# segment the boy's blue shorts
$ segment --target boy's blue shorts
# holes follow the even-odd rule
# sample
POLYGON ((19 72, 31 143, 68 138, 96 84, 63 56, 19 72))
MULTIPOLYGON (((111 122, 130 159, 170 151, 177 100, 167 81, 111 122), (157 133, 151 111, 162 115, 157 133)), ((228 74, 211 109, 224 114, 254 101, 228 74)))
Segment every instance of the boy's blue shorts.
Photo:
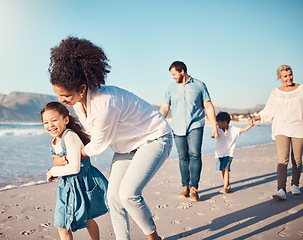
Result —
POLYGON ((229 170, 230 172, 230 166, 233 159, 233 157, 228 156, 224 156, 226 157, 218 158, 217 157, 216 170, 221 170, 222 172, 223 168, 224 168, 229 170))

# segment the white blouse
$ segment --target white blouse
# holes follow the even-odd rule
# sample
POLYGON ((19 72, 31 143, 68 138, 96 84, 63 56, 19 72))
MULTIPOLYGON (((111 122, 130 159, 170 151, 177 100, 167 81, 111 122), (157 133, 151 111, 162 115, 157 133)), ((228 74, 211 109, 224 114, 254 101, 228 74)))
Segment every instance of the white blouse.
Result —
POLYGON ((160 137, 172 131, 171 128, 159 111, 157 110, 148 103, 132 93, 118 87, 106 85, 94 92, 88 90, 87 95, 87 117, 84 113, 81 103, 76 103, 74 106, 74 110, 86 132, 91 136, 91 141, 84 148, 84 152, 89 156, 96 156, 102 153, 108 147, 119 153, 127 153, 139 147, 146 142, 160 137))
POLYGON ((276 135, 282 135, 290 137, 303 138, 303 86, 301 85, 296 89, 289 92, 285 92, 280 90, 276 88, 272 91, 264 109, 259 113, 261 118, 261 123, 268 122, 272 120, 272 137, 274 140, 276 135))

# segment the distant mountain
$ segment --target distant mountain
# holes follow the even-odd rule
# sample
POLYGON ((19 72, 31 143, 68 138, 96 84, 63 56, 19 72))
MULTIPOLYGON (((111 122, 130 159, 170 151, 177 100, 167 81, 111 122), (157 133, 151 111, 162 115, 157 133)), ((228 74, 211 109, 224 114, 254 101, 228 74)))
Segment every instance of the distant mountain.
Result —
POLYGON ((216 114, 217 113, 221 111, 228 112, 230 114, 248 114, 258 112, 259 112, 266 106, 263 104, 259 104, 257 105, 253 108, 239 109, 233 108, 229 108, 215 107, 216 114))
POLYGON ((0 94, 0 122, 18 123, 19 122, 41 122, 40 113, 41 110, 48 102, 57 100, 57 97, 50 95, 33 93, 17 92, 13 92, 8 95, 0 94))
MULTIPOLYGON (((7 95, 5 95, 0 93, 0 122, 12 123, 31 122, 41 122, 40 113, 41 109, 49 102, 53 101, 57 101, 57 97, 52 95, 41 94, 33 93, 17 92, 13 92, 7 95)), ((264 105, 257 105, 256 107, 249 109, 243 109, 227 108, 215 107, 216 113, 220 111, 225 111, 231 114, 244 114, 258 112, 264 108, 264 105)), ((157 110, 161 106, 153 105, 157 110)), ((73 115, 72 108, 70 110, 73 115)))

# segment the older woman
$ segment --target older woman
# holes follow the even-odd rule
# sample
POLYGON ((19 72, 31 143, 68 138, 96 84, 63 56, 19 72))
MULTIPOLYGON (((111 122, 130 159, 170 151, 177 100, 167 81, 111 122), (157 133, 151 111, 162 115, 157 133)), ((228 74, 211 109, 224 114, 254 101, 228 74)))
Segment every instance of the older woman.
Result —
POLYGON ((277 150, 278 160, 277 170, 278 190, 272 197, 276 199, 286 200, 287 167, 289 160, 289 156, 291 156, 292 168, 292 175, 291 188, 292 194, 296 195, 301 193, 299 187, 299 182, 302 166, 303 133, 303 86, 293 82, 293 73, 291 67, 287 65, 281 65, 277 71, 277 77, 283 85, 273 90, 264 109, 260 112, 258 116, 254 117, 251 121, 253 123, 258 120, 265 122, 272 120, 272 137, 275 141, 277 150))
MULTIPOLYGON (((171 128, 161 114, 149 104, 135 95, 123 89, 112 86, 105 86, 105 78, 109 70, 108 60, 101 48, 87 40, 69 37, 51 50, 51 60, 49 68, 52 86, 60 101, 69 106, 73 106, 76 114, 87 133, 91 136, 91 140, 82 150, 83 157, 100 155, 108 146, 115 151, 109 179, 108 199, 113 227, 117 240, 130 239, 128 215, 129 213, 148 238, 156 240, 160 239, 157 233, 155 224, 151 213, 142 196, 142 190, 147 184, 170 154, 172 142, 171 128)), ((60 162, 61 158, 54 160, 60 162)))

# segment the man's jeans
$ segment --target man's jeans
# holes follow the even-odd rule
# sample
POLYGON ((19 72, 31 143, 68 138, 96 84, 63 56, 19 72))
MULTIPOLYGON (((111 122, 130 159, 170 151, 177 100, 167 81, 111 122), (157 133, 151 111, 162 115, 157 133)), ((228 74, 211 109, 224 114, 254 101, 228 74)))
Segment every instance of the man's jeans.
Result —
POLYGON ((203 127, 197 128, 190 131, 186 136, 182 136, 174 135, 175 142, 179 156, 179 166, 181 174, 182 187, 187 186, 198 188, 202 166, 201 152, 204 128, 203 127))

